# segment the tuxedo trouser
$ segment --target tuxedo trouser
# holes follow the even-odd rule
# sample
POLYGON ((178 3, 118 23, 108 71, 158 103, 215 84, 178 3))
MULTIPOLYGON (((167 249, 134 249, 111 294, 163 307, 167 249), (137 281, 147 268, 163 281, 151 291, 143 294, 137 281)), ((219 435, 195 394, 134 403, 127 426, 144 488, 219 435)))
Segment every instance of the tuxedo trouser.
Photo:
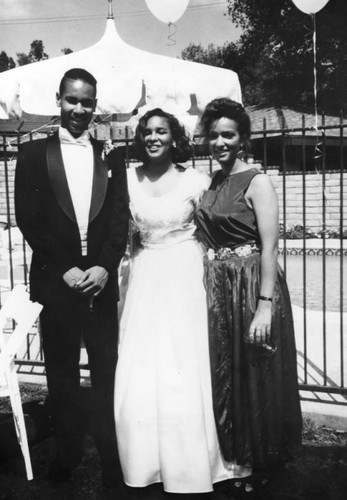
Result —
POLYGON ((73 467, 80 462, 83 452, 83 438, 85 429, 86 413, 90 413, 92 433, 101 459, 103 470, 118 465, 118 457, 115 430, 113 401, 114 397, 114 384, 117 355, 118 330, 117 311, 117 302, 111 307, 95 299, 93 309, 89 310, 87 301, 61 306, 44 306, 40 319, 48 389, 57 448, 57 458, 73 467), (84 408, 80 383, 80 371, 79 367, 81 343, 82 338, 87 349, 92 389, 91 408, 84 408))

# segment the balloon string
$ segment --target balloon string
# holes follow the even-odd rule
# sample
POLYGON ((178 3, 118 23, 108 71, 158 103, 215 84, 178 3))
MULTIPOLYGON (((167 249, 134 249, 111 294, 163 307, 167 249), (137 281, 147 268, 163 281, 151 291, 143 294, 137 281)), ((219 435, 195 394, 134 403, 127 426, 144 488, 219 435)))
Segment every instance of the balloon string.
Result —
POLYGON ((173 103, 176 104, 177 102, 177 92, 175 75, 175 71, 174 67, 173 62, 176 57, 176 49, 174 49, 174 48, 176 44, 176 40, 173 38, 177 31, 177 27, 174 23, 170 22, 168 24, 168 40, 167 44, 170 48, 171 55, 170 59, 171 63, 171 71, 172 75, 171 82, 171 98, 173 103))
POLYGON ((313 67, 314 75, 314 98, 315 120, 315 127, 317 131, 318 129, 318 117, 317 96, 317 57, 316 36, 316 21, 315 14, 312 14, 313 26, 313 48, 314 68, 313 67))
MULTIPOLYGON (((314 107, 315 123, 314 127, 316 135, 316 142, 314 152, 314 159, 315 169, 318 174, 320 173, 318 167, 323 155, 321 148, 323 144, 323 142, 319 140, 318 119, 318 111, 317 96, 318 92, 317 91, 317 46, 316 41, 317 37, 316 32, 316 18, 314 12, 312 15, 313 31, 312 35, 313 49, 313 65, 314 87, 314 107)), ((324 130, 322 130, 322 138, 324 135, 324 130)))
POLYGON ((177 30, 177 26, 174 23, 170 22, 168 24, 168 40, 167 45, 170 46, 176 45, 176 40, 172 37, 176 34, 177 30), (172 30, 173 28, 173 32, 172 30))

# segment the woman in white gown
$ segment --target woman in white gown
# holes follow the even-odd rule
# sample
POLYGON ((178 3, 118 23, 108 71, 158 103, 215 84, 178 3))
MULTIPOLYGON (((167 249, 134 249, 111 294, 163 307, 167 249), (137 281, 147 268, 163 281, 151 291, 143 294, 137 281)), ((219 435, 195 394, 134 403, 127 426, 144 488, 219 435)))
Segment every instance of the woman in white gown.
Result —
POLYGON ((141 118, 136 131, 135 141, 140 157, 144 162, 143 166, 127 169, 132 218, 139 232, 142 245, 131 260, 128 286, 120 322, 119 360, 116 373, 115 396, 115 418, 120 459, 125 482, 128 486, 142 488, 154 483, 162 483, 165 491, 173 493, 202 493, 213 491, 213 483, 250 474, 252 469, 223 462, 218 443, 213 413, 208 345, 206 296, 203 281, 202 251, 194 237, 193 211, 210 182, 208 176, 190 168, 185 169, 174 162, 188 159, 189 142, 183 128, 173 116, 159 109, 153 109, 141 118))

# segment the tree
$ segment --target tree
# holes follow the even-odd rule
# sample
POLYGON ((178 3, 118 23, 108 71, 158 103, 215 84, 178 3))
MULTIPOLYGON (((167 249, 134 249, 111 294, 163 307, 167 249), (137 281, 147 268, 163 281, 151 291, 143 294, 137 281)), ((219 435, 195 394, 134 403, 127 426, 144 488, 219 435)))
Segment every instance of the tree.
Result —
POLYGON ((17 62, 18 66, 23 66, 32 62, 30 59, 29 55, 25 53, 19 53, 17 52, 16 54, 17 58, 17 62))
POLYGON ((73 50, 69 48, 62 48, 61 51, 64 55, 69 55, 67 54, 73 53, 73 50))
POLYGON ((200 63, 209 64, 208 59, 207 51, 203 48, 201 44, 195 44, 191 42, 181 53, 181 55, 182 59, 187 60, 188 60, 200 63))
POLYGON ((15 63, 11 56, 10 58, 5 51, 1 51, 0 56, 0 72, 2 72, 11 69, 15 67, 15 63))
POLYGON ((256 68, 248 66, 248 62, 244 57, 244 50, 242 44, 238 43, 227 42, 222 46, 216 46, 210 43, 206 50, 199 44, 190 43, 181 53, 182 59, 193 61, 232 70, 238 73, 243 91, 243 101, 248 105, 265 101, 265 99, 259 85, 249 85, 252 80, 249 75, 250 71, 256 82, 261 81, 254 76, 262 70, 260 62, 256 68))
MULTIPOLYGON (((239 56, 245 63, 240 78, 245 100, 249 104, 261 104, 284 105, 295 107, 312 107, 314 102, 313 83, 313 45, 312 41, 313 27, 311 17, 298 10, 291 0, 228 0, 228 15, 235 24, 243 28, 243 33, 239 42, 240 51, 239 56)), ((347 113, 347 99, 346 95, 347 79, 347 35, 346 31, 347 11, 347 3, 339 0, 330 0, 323 10, 316 14, 317 32, 317 62, 318 102, 320 108, 331 113, 338 113, 342 109, 347 113)))
MULTIPOLYGON (((228 0, 228 14, 233 22, 244 30, 237 43, 227 43, 220 47, 210 44, 206 50, 199 44, 190 44, 182 53, 182 58, 217 66, 236 71, 240 79, 245 105, 286 106, 299 110, 313 109, 314 101, 313 50, 313 26, 311 16, 304 14, 297 9, 291 0, 228 0)), ((321 111, 338 114, 341 109, 347 114, 347 32, 346 28, 347 16, 347 3, 336 0, 330 0, 323 10, 316 15, 317 27, 317 67, 318 105, 321 111)))
POLYGON ((31 44, 29 53, 29 57, 31 62, 35 62, 48 59, 50 57, 44 52, 44 48, 42 40, 34 40, 31 44))
POLYGON ((200 63, 202 63, 223 68, 229 69, 233 68, 234 71, 238 71, 240 65, 239 56, 239 49, 236 43, 229 42, 221 46, 217 46, 212 43, 208 45, 207 49, 204 49, 201 44, 190 43, 187 48, 182 51, 181 55, 182 59, 189 60, 200 63))
POLYGON ((48 59, 50 57, 44 52, 44 48, 42 40, 34 40, 31 44, 29 54, 23 53, 17 53, 17 62, 19 66, 21 66, 35 62, 48 59))

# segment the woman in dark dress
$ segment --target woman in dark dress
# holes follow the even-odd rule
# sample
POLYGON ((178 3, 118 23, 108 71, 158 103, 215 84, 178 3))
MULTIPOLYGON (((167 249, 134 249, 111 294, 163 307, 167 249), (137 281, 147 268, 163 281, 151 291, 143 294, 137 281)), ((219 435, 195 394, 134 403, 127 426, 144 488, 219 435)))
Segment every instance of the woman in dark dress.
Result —
MULTIPOLYGON (((196 213, 198 236, 207 249, 205 272, 208 298, 209 332, 214 411, 220 445, 226 461, 236 460, 240 465, 251 464, 254 472, 266 471, 273 459, 285 459, 301 442, 301 429, 302 425, 297 376, 295 340, 290 299, 285 279, 277 261, 278 233, 278 204, 276 194, 269 177, 242 160, 250 146, 250 120, 242 105, 225 98, 212 100, 207 106, 201 121, 212 154, 222 168, 217 172, 196 213)), ((244 493, 252 488, 238 484, 244 493)))

